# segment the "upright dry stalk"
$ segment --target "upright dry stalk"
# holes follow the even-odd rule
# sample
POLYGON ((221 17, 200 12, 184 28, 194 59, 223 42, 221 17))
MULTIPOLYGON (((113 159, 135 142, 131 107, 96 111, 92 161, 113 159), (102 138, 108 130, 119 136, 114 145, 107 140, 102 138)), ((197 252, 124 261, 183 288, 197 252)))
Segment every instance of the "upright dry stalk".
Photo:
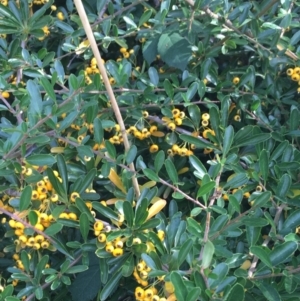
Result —
MULTIPOLYGON (((126 151, 130 150, 130 145, 121 113, 108 78, 106 70, 102 61, 101 55, 98 48, 96 41, 93 34, 91 26, 89 22, 81 0, 74 0, 75 5, 77 9, 78 13, 90 44, 99 69, 109 97, 111 104, 113 110, 120 128, 124 142, 125 150, 126 151)), ((139 185, 134 175, 132 178, 133 186, 134 187, 137 198, 140 194, 139 185)), ((129 166, 131 171, 135 172, 135 168, 133 162, 129 166)))

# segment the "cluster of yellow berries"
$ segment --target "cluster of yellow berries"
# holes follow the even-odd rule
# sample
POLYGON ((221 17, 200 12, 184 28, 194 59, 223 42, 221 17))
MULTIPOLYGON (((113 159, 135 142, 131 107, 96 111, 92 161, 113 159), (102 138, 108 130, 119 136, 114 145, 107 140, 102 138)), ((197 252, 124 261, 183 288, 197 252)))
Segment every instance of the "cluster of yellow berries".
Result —
MULTIPOLYGON (((92 78, 91 80, 90 75, 94 75, 95 74, 100 73, 100 72, 97 66, 97 62, 96 58, 92 58, 90 64, 90 66, 86 67, 85 71, 84 72, 85 76, 85 80, 88 85, 92 83, 92 78)), ((104 59, 103 62, 104 64, 104 59)))
POLYGON ((151 270, 151 268, 147 266, 145 262, 142 260, 141 259, 134 269, 133 275, 137 282, 144 287, 148 286, 148 274, 151 270))
MULTIPOLYGON (((120 47, 120 53, 124 56, 122 57, 126 59, 129 58, 133 53, 134 55, 134 50, 132 49, 131 48, 128 52, 127 48, 122 47, 121 49, 120 47)), ((117 62, 121 61, 122 59, 120 56, 117 60, 117 62)))
POLYGON ((4 194, 0 200, 0 207, 12 213, 13 211, 14 213, 14 209, 11 205, 10 207, 9 200, 9 196, 5 194, 5 196, 4 194))
POLYGON ((194 154, 193 150, 191 149, 195 149, 195 145, 193 144, 190 145, 191 150, 184 145, 185 146, 179 146, 178 144, 174 144, 173 146, 172 144, 172 148, 167 150, 167 154, 170 156, 178 155, 183 157, 188 156, 190 156, 194 154))
POLYGON ((297 88, 297 92, 300 93, 300 67, 294 67, 296 68, 291 68, 287 69, 286 74, 287 72, 287 74, 290 78, 292 80, 296 82, 297 82, 299 87, 297 88))
MULTIPOLYGON (((17 251, 24 248, 28 247, 33 249, 35 250, 39 250, 40 248, 47 249, 49 248, 50 244, 50 242, 46 240, 44 236, 40 234, 32 235, 28 235, 24 232, 25 228, 24 224, 19 221, 16 221, 12 219, 9 222, 10 227, 14 229, 14 233, 17 237, 17 238, 14 242, 16 246, 17 251)), ((38 230, 42 231, 51 224, 49 223, 53 221, 54 221, 53 217, 48 215, 44 213, 39 213, 37 210, 36 212, 38 215, 38 219, 37 224, 33 227, 38 230)))
POLYGON ((39 38, 40 41, 43 41, 46 37, 50 35, 50 31, 48 26, 44 26, 42 29, 44 33, 44 36, 39 38))
POLYGON ((112 241, 107 241, 107 233, 111 232, 111 228, 109 225, 105 226, 104 225, 102 221, 96 221, 93 226, 94 230, 94 235, 98 237, 97 238, 98 242, 101 243, 105 244, 105 248, 106 252, 111 253, 114 257, 118 257, 122 255, 123 255, 124 251, 124 249, 123 251, 124 243, 121 238, 122 237, 118 237, 112 241))
POLYGON ((43 5, 49 2, 49 0, 33 0, 33 4, 38 5, 43 5))
POLYGON ((182 125, 183 121, 184 117, 185 119, 185 114, 183 111, 179 111, 181 110, 175 108, 175 109, 172 110, 172 118, 164 117, 162 119, 166 124, 167 128, 173 131, 177 128, 175 127, 178 126, 182 125))
POLYGON ((143 289, 142 287, 137 287, 135 290, 135 297, 137 301, 166 301, 167 299, 163 297, 159 297, 157 289, 153 286, 152 286, 147 289, 143 289))

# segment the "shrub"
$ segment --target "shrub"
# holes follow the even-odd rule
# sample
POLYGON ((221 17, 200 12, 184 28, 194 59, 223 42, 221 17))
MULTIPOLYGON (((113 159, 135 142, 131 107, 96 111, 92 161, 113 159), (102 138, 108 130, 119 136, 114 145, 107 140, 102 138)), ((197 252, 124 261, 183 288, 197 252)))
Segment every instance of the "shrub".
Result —
POLYGON ((300 261, 298 248, 300 220, 299 197, 299 124, 300 116, 297 95, 300 91, 298 2, 269 0, 264 2, 183 0, 141 1, 91 1, 3 0, 0 5, 0 99, 1 119, 0 128, 1 226, 0 255, 2 300, 83 300, 193 301, 200 300, 298 300, 300 279, 298 275, 300 261))

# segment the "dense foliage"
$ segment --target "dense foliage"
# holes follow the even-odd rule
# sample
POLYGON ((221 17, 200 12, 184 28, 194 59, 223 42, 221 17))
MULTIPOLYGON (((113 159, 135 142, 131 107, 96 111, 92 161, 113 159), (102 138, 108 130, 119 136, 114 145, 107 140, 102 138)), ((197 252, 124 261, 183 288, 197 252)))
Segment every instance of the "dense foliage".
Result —
POLYGON ((300 63, 299 1, 181 0, 144 1, 72 0, 0 0, 0 208, 0 300, 10 301, 25 300, 69 300, 208 301, 212 300, 291 301, 299 300, 300 268, 299 237, 300 229, 300 177, 299 123, 300 63))

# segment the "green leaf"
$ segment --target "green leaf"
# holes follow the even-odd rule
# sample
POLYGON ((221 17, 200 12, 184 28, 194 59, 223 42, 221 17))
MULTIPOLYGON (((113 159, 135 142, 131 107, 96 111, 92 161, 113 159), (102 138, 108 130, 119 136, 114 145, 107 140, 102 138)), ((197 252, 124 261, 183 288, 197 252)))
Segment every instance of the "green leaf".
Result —
POLYGON ((104 134, 101 120, 99 118, 95 118, 93 123, 94 129, 94 139, 97 144, 98 144, 102 143, 104 134))
POLYGON ((148 267, 149 267, 153 270, 157 270, 159 268, 156 265, 155 261, 147 254, 142 254, 141 257, 145 262, 148 267))
POLYGON ((129 164, 133 162, 137 154, 137 147, 135 145, 131 145, 130 148, 126 154, 125 161, 126 159, 127 164, 129 164))
POLYGON ((175 289, 175 295, 178 301, 186 301, 187 291, 187 289, 185 285, 181 275, 179 273, 175 272, 171 272, 171 281, 175 289))
POLYGON ((144 168, 146 169, 143 169, 143 172, 146 177, 151 180, 157 182, 161 181, 160 180, 157 174, 152 170, 148 168, 144 168))
POLYGON ((71 274, 80 273, 85 271, 88 270, 89 267, 86 265, 78 265, 76 266, 72 266, 68 268, 65 272, 67 274, 71 274))
POLYGON ((212 274, 218 275, 219 276, 215 279, 210 278, 209 277, 208 282, 210 289, 214 289, 215 288, 223 281, 227 274, 229 270, 229 268, 227 264, 222 262, 222 263, 217 264, 215 268, 213 269, 212 274))
POLYGON ((211 263, 215 250, 213 243, 209 240, 205 243, 203 251, 202 264, 202 268, 205 269, 209 267, 211 263))
POLYGON ((270 253, 270 255, 269 257, 271 262, 273 266, 275 266, 285 261, 297 250, 298 246, 296 242, 292 241, 288 241, 276 246, 275 247, 270 253))
POLYGON ((159 41, 159 37, 156 37, 149 39, 144 43, 143 48, 143 56, 149 65, 154 61, 158 53, 157 50, 157 46, 159 41))
POLYGON ((19 210, 22 211, 26 210, 29 206, 31 202, 32 192, 32 187, 30 186, 26 186, 23 190, 21 195, 20 197, 20 201, 19 210))
POLYGON ((105 206, 98 202, 92 202, 92 205, 94 209, 104 216, 108 218, 113 219, 117 221, 118 219, 118 214, 110 208, 105 206))
POLYGON ((148 212, 147 207, 148 209, 148 203, 147 199, 143 199, 137 206, 135 214, 134 223, 135 226, 141 226, 146 220, 148 216, 148 212))
POLYGON ((202 185, 201 186, 198 190, 197 194, 197 198, 201 197, 202 196, 206 195, 212 192, 215 187, 216 184, 215 181, 211 181, 202 185))
POLYGON ((261 175, 264 181, 264 185, 266 185, 267 177, 268 179, 269 169, 269 158, 270 156, 269 151, 268 151, 264 149, 260 152, 259 159, 259 166, 261 175))
POLYGON ((292 231, 293 232, 294 232, 296 227, 300 225, 300 210, 295 210, 288 216, 284 223, 282 227, 282 231, 283 230, 288 233, 292 231))
POLYGON ((67 167, 64 158, 61 154, 59 154, 56 156, 57 162, 57 168, 58 166, 59 176, 60 176, 62 180, 62 184, 64 187, 65 191, 67 191, 68 181, 68 176, 67 167))
POLYGON ((292 183, 291 178, 291 176, 287 174, 284 174, 280 179, 278 185, 277 184, 276 195, 277 197, 282 198, 286 196, 286 195, 289 191, 292 183))
POLYGON ((155 158, 154 163, 155 170, 157 174, 158 173, 162 167, 164 163, 165 159, 165 152, 162 150, 161 150, 156 154, 155 158))
POLYGON ((40 281, 42 276, 42 272, 49 260, 49 255, 44 255, 39 261, 35 269, 34 274, 35 275, 34 277, 38 284, 40 281))
POLYGON ((296 31, 290 40, 290 45, 294 45, 298 44, 298 43, 300 40, 300 32, 298 31, 296 31))
POLYGON ((266 299, 266 300, 271 301, 282 301, 282 299, 277 290, 277 287, 276 289, 271 285, 265 282, 261 281, 257 282, 256 281, 255 284, 260 290, 266 299))
POLYGON ((122 276, 122 274, 118 268, 116 271, 111 277, 105 285, 102 290, 100 294, 100 299, 101 301, 105 301, 111 294, 116 288, 117 287, 122 276))
POLYGON ((237 173, 239 174, 235 174, 232 178, 230 178, 224 186, 223 188, 225 189, 228 188, 237 188, 243 185, 248 183, 249 180, 246 174, 244 173, 237 173))
POLYGON ((182 266, 181 265, 186 259, 193 246, 194 243, 192 239, 191 240, 190 238, 186 240, 180 248, 178 255, 177 264, 178 262, 178 267, 182 266))
POLYGON ((170 159, 166 159, 165 162, 165 166, 169 177, 173 183, 174 184, 176 185, 178 182, 178 176, 177 171, 173 163, 170 159))
POLYGON ((84 240, 85 243, 87 240, 89 229, 89 219, 86 213, 81 213, 79 221, 80 227, 80 231, 84 240))
POLYGON ((270 257, 270 252, 266 247, 256 246, 251 246, 250 248, 250 252, 252 253, 261 260, 264 264, 270 268, 272 268, 272 262, 270 260, 269 255, 270 257))
POLYGON ((158 218, 153 218, 149 220, 142 224, 139 228, 139 230, 143 230, 155 228, 156 227, 160 224, 161 220, 158 218))
POLYGON ((56 95, 54 91, 53 87, 49 81, 46 77, 41 77, 40 80, 40 82, 43 87, 50 98, 54 101, 56 101, 56 95))
POLYGON ((231 301, 235 300, 244 301, 245 297, 245 293, 244 288, 241 284, 237 283, 233 285, 233 286, 226 295, 224 299, 224 301, 231 301))
POLYGON ((184 70, 186 67, 189 59, 192 54, 192 51, 187 40, 179 35, 177 32, 170 34, 162 34, 159 40, 157 47, 158 52, 160 55, 162 60, 172 67, 178 68, 184 70))
POLYGON ((65 199, 67 198, 66 190, 54 174, 52 170, 53 169, 48 168, 46 172, 50 182, 54 189, 56 193, 60 196, 65 199))
POLYGON ((229 151, 233 141, 234 137, 234 130, 232 126, 230 124, 225 130, 224 134, 223 143, 223 156, 227 157, 226 156, 229 151))
POLYGON ((163 84, 165 91, 169 98, 173 98, 174 94, 174 89, 172 85, 168 79, 165 79, 163 84))
POLYGON ((97 170, 94 168, 87 173, 82 182, 82 183, 78 189, 77 193, 78 192, 80 194, 84 192, 92 183, 95 178, 96 174, 97 174, 97 170))
POLYGON ((198 300, 199 297, 201 293, 201 289, 199 287, 195 287, 193 288, 189 288, 188 295, 187 293, 186 301, 194 301, 198 300))
POLYGON ((28 91, 30 97, 29 112, 34 115, 36 114, 41 116, 43 104, 41 94, 37 85, 33 80, 28 80, 27 83, 26 87, 28 91))
POLYGON ((256 206, 261 207, 265 205, 270 201, 271 197, 271 195, 272 195, 270 191, 266 191, 262 193, 258 196, 258 197, 254 199, 254 202, 253 206, 256 206))
POLYGON ((38 154, 36 155, 32 155, 26 158, 26 162, 32 165, 41 166, 52 166, 56 161, 54 157, 52 155, 48 154, 38 154))
POLYGON ((195 105, 192 105, 188 106, 188 112, 191 119, 195 127, 198 127, 200 123, 201 112, 199 106, 195 105))
POLYGON ((156 88, 159 82, 159 76, 157 71, 156 68, 152 67, 151 66, 148 70, 148 74, 151 82, 156 88))
POLYGON ((134 214, 133 210, 132 205, 130 202, 126 201, 124 201, 123 204, 123 210, 125 218, 125 219, 127 222, 128 227, 132 227, 133 224, 134 214))
POLYGON ((63 226, 61 223, 57 222, 54 223, 45 229, 44 233, 47 235, 52 236, 58 233, 62 230, 63 226))
MULTIPOLYGON (((197 82, 193 82, 189 87, 186 93, 186 99, 190 101, 195 95, 198 89, 198 84, 197 82)), ((198 125, 199 124, 195 125, 198 126, 198 125)))
POLYGON ((196 156, 192 155, 188 157, 191 165, 195 168, 197 173, 196 176, 200 178, 201 179, 203 178, 206 173, 207 175, 207 171, 206 169, 202 163, 196 156))
POLYGON ((233 146, 236 147, 238 147, 250 145, 256 145, 262 142, 266 142, 267 140, 271 138, 271 134, 265 133, 261 133, 263 134, 258 134, 254 135, 251 137, 244 137, 244 141, 240 141, 239 143, 235 143, 235 141, 233 142, 233 146))

